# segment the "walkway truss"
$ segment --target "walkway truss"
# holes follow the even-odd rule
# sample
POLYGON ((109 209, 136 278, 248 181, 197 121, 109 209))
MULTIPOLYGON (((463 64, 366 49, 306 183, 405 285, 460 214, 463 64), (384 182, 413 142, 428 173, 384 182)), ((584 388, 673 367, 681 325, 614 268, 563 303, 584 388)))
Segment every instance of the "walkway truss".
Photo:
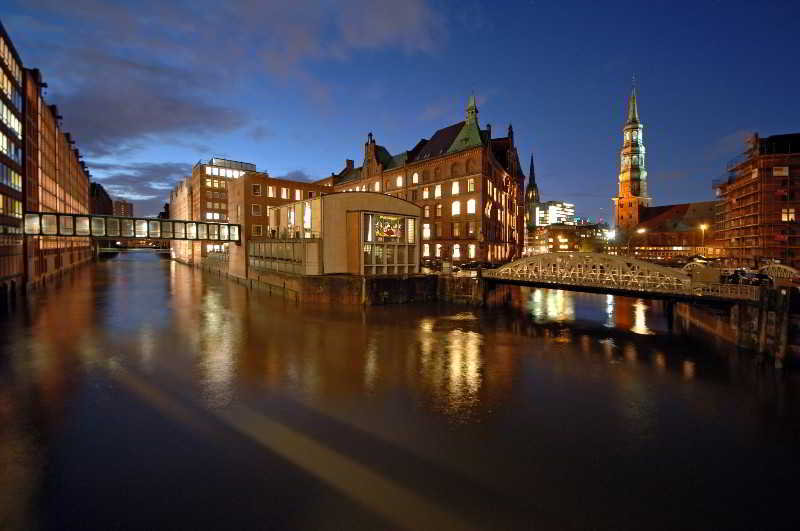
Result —
POLYGON ((566 288, 589 288, 593 290, 634 292, 652 296, 672 295, 678 297, 706 297, 745 300, 760 300, 760 287, 713 283, 693 283, 690 276, 681 270, 658 265, 636 259, 596 253, 562 252, 529 256, 492 270, 486 270, 482 275, 487 278, 523 283, 542 284, 554 284, 566 288))
POLYGON ((240 225, 236 224, 198 222, 194 221, 107 216, 84 215, 78 214, 29 212, 25 214, 24 225, 24 234, 30 236, 53 236, 128 239, 154 239, 240 242, 240 225))

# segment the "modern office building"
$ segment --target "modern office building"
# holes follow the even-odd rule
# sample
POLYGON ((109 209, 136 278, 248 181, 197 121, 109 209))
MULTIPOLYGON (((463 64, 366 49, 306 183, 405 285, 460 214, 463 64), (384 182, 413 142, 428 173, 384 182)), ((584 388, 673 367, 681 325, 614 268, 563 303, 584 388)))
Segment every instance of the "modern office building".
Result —
POLYGON ((575 225, 575 205, 571 203, 567 203, 562 201, 548 201, 539 203, 534 206, 534 218, 536 227, 542 227, 554 224, 575 225))
MULTIPOLYGON (((195 164, 191 175, 178 184, 170 196, 170 213, 173 218, 200 221, 229 221, 235 210, 238 214, 237 219, 241 219, 242 229, 249 237, 261 237, 267 234, 269 208, 275 207, 295 201, 315 197, 331 189, 321 184, 270 177, 266 172, 257 172, 255 164, 240 162, 219 158, 212 158, 208 161, 195 164), (234 187, 237 187, 237 199, 235 205, 229 201, 234 187)), ((172 241, 173 257, 187 263, 196 263, 211 252, 225 252, 230 244, 223 243, 172 241)))
POLYGON ((113 212, 115 216, 126 217, 133 217, 134 213, 134 207, 132 203, 128 201, 118 199, 113 201, 113 212))
POLYGON ((23 86, 24 81, 22 62, 1 22, 0 24, 0 300, 10 293, 18 290, 24 283, 24 254, 21 222, 23 214, 23 125, 24 119, 23 86))
POLYGON ((800 133, 777 135, 761 138, 757 133, 747 139, 747 150, 729 164, 727 178, 713 182, 718 199, 714 222, 714 238, 718 246, 724 248, 726 265, 756 267, 773 261, 800 268, 800 228, 798 221, 800 214, 800 133))
POLYGON ((414 202, 422 208, 422 257, 435 257, 454 262, 476 260, 500 262, 520 256, 523 248, 524 230, 523 191, 524 181, 514 140, 513 128, 509 125, 507 137, 492 138, 491 126, 481 129, 478 120, 478 110, 474 96, 469 98, 465 120, 438 130, 428 139, 421 139, 413 148, 393 155, 376 141, 371 132, 364 146, 364 164, 357 168, 352 160, 346 160, 344 170, 318 182, 332 186, 336 192, 378 192, 414 202))

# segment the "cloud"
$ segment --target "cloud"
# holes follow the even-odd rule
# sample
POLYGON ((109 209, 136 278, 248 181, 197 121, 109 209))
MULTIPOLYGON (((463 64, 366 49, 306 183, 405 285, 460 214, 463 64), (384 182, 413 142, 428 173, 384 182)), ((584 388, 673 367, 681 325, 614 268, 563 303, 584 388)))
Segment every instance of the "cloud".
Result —
POLYGON ((703 150, 704 159, 709 162, 716 161, 724 157, 731 158, 745 151, 746 147, 746 140, 751 137, 753 133, 753 129, 739 129, 714 141, 703 150))
POLYGON ((261 141, 273 135, 266 127, 262 126, 255 126, 248 131, 248 136, 256 141, 261 141))
POLYGON ((264 2, 260 0, 206 0, 184 1, 140 0, 131 4, 104 0, 11 0, 16 13, 5 20, 21 49, 27 64, 39 67, 50 85, 49 102, 57 104, 64 117, 65 129, 72 132, 82 151, 93 158, 132 153, 151 143, 176 143, 178 138, 200 138, 250 128, 250 137, 263 140, 268 131, 253 124, 253 105, 244 105, 253 97, 242 90, 255 80, 288 84, 305 92, 311 102, 324 107, 331 103, 334 81, 322 80, 314 74, 314 67, 329 61, 347 62, 358 52, 393 49, 408 53, 432 53, 444 37, 442 16, 424 0, 406 0, 402 2, 350 0, 294 0, 290 2, 264 2))
POLYGON ((125 199, 134 201, 136 214, 145 216, 154 215, 161 210, 163 203, 168 202, 169 193, 183 178, 191 173, 192 165, 187 163, 164 162, 160 163, 130 163, 126 164, 93 162, 87 163, 95 181, 103 185, 112 197, 125 199))
POLYGON ((284 175, 279 176, 275 176, 275 178, 287 179, 291 180, 304 181, 313 181, 318 180, 322 177, 316 177, 309 174, 303 170, 293 170, 284 175))

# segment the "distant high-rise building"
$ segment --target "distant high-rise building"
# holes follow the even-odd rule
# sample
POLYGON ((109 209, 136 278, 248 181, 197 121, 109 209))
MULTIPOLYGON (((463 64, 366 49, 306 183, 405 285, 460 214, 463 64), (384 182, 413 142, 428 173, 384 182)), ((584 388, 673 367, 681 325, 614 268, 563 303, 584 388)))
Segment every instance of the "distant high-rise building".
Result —
POLYGON ((124 217, 132 217, 134 210, 132 203, 124 200, 114 200, 113 205, 114 215, 124 217))
POLYGON ((651 206, 651 199, 648 194, 647 187, 647 174, 645 162, 645 148, 643 140, 643 126, 639 116, 636 88, 634 86, 629 97, 626 122, 623 128, 623 145, 620 155, 620 169, 618 181, 618 196, 613 198, 614 206, 614 221, 618 230, 625 232, 638 225, 641 219, 641 209, 651 206))
POLYGON ((553 201, 541 202, 534 205, 534 221, 535 227, 547 226, 553 224, 557 224, 575 225, 575 204, 555 200, 553 201))

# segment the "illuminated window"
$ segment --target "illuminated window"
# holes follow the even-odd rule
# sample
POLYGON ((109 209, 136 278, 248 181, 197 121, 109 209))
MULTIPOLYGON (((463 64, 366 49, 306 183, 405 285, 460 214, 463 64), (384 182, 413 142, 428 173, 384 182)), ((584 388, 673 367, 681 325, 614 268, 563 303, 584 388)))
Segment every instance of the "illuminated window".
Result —
POLYGON ((440 198, 441 196, 441 186, 442 185, 439 184, 435 185, 434 196, 436 198, 440 198))
POLYGON ((411 218, 406 219, 406 243, 412 244, 415 243, 416 236, 415 229, 415 219, 411 218))
POLYGON ((267 190, 268 194, 267 192, 268 197, 273 198, 275 197, 275 187, 273 186, 268 186, 267 190))
POLYGON ((213 208, 213 202, 207 201, 207 205, 206 208, 209 209, 213 208))
POLYGON ((430 255, 430 245, 426 243, 427 244, 423 244, 423 257, 429 257, 430 255))
POLYGON ((451 190, 451 194, 454 195, 458 195, 460 192, 460 185, 459 181, 453 181, 452 183, 451 190))
POLYGON ((295 190, 294 199, 297 201, 302 200, 302 190, 297 189, 295 190))
POLYGON ((252 228, 252 235, 255 236, 262 236, 262 225, 253 225, 252 228))
POLYGON ((452 236, 455 238, 460 237, 460 223, 456 222, 454 222, 452 226, 452 236))
POLYGON ((419 174, 415 172, 412 176, 412 184, 418 184, 419 180, 419 174))
POLYGON ((425 223, 427 224, 423 224, 422 229, 422 238, 425 240, 429 240, 431 237, 431 231, 430 224, 425 223))
POLYGON ((454 216, 460 215, 461 211, 460 205, 460 201, 453 201, 452 205, 451 206, 451 214, 454 216))
POLYGON ((376 192, 380 192, 380 181, 375 181, 373 185, 373 190, 376 192))
POLYGON ((425 205, 424 210, 424 217, 426 217, 426 218, 430 217, 430 205, 425 205))
POLYGON ((251 207, 251 215, 256 216, 261 216, 262 214, 261 205, 257 204, 252 204, 251 207))
POLYGON ((475 190, 475 179, 473 178, 469 178, 467 183, 468 185, 467 191, 470 192, 474 192, 475 190))
POLYGON ((281 189, 281 198, 284 199, 289 199, 289 188, 283 187, 281 189))
POLYGON ((460 258, 460 245, 458 244, 454 244, 456 245, 453 245, 452 253, 452 257, 455 258, 460 258))
POLYGON ((422 193, 422 199, 428 199, 429 197, 429 189, 428 187, 424 187, 422 193))
POLYGON ((212 187, 212 183, 213 184, 211 179, 206 179, 206 181, 205 182, 207 187, 212 187))
POLYGON ((441 204, 437 204, 436 207, 436 217, 441 217, 442 213, 442 206, 441 204))
POLYGON ((442 255, 442 244, 437 244, 439 243, 435 244, 435 256, 437 257, 441 257, 442 255))
POLYGON ((215 167, 213 167, 212 170, 212 175, 217 176, 219 175, 219 168, 215 167))
POLYGON ((469 244, 468 247, 468 257, 473 260, 476 256, 476 245, 474 244, 469 244))
POLYGON ((784 208, 783 210, 782 208, 781 219, 782 221, 787 222, 791 221, 795 221, 795 209, 793 208, 784 208))
POLYGON ((311 216, 312 212, 311 207, 311 202, 305 202, 303 212, 303 225, 304 229, 311 229, 312 225, 312 221, 311 216))
POLYGON ((261 194, 261 185, 259 184, 252 184, 252 194, 255 196, 260 196, 261 194))
POLYGON ((205 170, 206 175, 212 175, 211 167, 207 166, 206 165, 205 170))
POLYGON ((403 185, 403 178, 402 176, 398 176, 396 179, 396 187, 402 187, 403 185))
POLYGON ((474 199, 469 199, 466 204, 466 213, 469 214, 475 214, 476 212, 476 200, 474 199))
POLYGON ((295 211, 294 207, 291 207, 287 209, 287 221, 289 226, 293 226, 295 222, 295 211))

